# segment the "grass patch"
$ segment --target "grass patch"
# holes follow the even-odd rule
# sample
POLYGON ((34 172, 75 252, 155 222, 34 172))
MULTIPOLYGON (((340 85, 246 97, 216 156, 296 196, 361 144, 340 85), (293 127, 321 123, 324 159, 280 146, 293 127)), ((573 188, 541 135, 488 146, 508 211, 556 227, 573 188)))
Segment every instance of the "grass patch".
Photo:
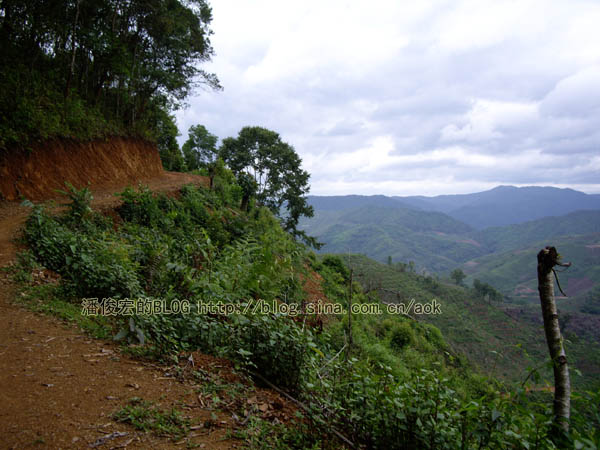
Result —
POLYGON ((240 383, 228 383, 218 379, 208 378, 199 371, 195 371, 194 374, 196 378, 206 380, 195 391, 211 401, 210 403, 214 409, 218 409, 221 404, 225 402, 231 403, 237 399, 248 396, 250 388, 240 383))
POLYGON ((301 449, 310 450, 339 448, 339 444, 334 441, 323 440, 323 437, 315 434, 308 424, 302 421, 302 417, 300 414, 299 420, 286 425, 280 424, 274 424, 255 416, 251 417, 246 427, 233 432, 230 437, 243 440, 246 448, 250 450, 261 450, 266 448, 274 450, 301 449))
POLYGON ((51 284, 34 286, 22 284, 15 298, 16 302, 27 309, 56 317, 69 323, 74 324, 86 333, 97 339, 111 339, 114 333, 114 325, 108 317, 102 316, 86 316, 82 314, 82 308, 80 304, 77 304, 61 299, 62 289, 60 286, 51 284))
POLYGON ((29 310, 56 317, 69 323, 74 324, 91 336, 98 339, 111 339, 116 325, 113 319, 100 315, 92 316, 83 315, 81 304, 66 300, 67 296, 62 285, 53 282, 39 284, 35 284, 34 273, 40 273, 45 269, 37 261, 31 251, 25 250, 17 255, 16 263, 8 267, 2 269, 10 274, 17 287, 15 298, 15 302, 29 310))
POLYGON ((174 440, 180 439, 186 436, 190 429, 190 420, 184 416, 181 412, 174 408, 167 410, 163 410, 154 406, 152 402, 146 401, 138 397, 135 397, 130 399, 128 404, 112 415, 113 419, 119 422, 129 423, 139 430, 146 432, 150 431, 158 435, 168 435, 174 440))

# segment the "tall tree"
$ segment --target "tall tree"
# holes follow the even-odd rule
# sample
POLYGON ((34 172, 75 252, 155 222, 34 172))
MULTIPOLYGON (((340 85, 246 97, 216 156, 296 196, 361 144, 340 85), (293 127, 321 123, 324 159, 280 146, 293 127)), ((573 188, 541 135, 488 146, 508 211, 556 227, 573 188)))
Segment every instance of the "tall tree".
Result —
POLYGON ((485 300, 489 302, 493 300, 493 301, 502 302, 503 298, 502 294, 494 288, 494 287, 487 283, 483 283, 477 279, 473 279, 473 289, 478 297, 485 300))
POLYGON ((181 148, 183 152, 186 164, 189 170, 195 170, 201 168, 207 168, 216 161, 218 155, 217 146, 217 136, 212 134, 202 125, 194 125, 189 128, 188 134, 188 138, 181 148))
POLYGON ((452 272, 450 276, 454 281, 456 285, 462 285, 464 280, 466 276, 462 270, 458 268, 452 272))
POLYGON ((154 136, 164 169, 170 171, 186 171, 186 165, 178 143, 177 138, 180 134, 175 121, 175 117, 162 108, 152 108, 153 113, 149 118, 151 128, 154 132, 154 136))
POLYGON ((301 169, 301 159, 291 145, 282 141, 278 133, 261 127, 244 127, 239 133, 237 138, 225 138, 218 153, 236 175, 243 173, 250 175, 255 181, 257 202, 266 206, 279 216, 285 229, 293 234, 302 238, 312 245, 317 245, 316 241, 297 229, 297 224, 301 216, 311 217, 314 213, 312 206, 308 205, 306 196, 309 191, 309 173, 301 169))

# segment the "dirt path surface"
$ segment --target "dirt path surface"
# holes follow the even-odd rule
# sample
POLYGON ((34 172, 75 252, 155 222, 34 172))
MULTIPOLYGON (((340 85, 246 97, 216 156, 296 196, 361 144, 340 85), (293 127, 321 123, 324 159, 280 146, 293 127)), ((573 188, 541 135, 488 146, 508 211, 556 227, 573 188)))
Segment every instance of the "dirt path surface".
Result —
MULTIPOLYGON (((225 437, 233 421, 231 415, 203 407, 192 383, 180 381, 167 372, 167 368, 136 360, 119 353, 119 349, 111 342, 92 340, 77 329, 54 318, 34 313, 14 304, 15 289, 6 273, 0 271, 0 448, 186 448, 187 440, 176 443, 168 438, 137 431, 130 425, 115 422, 110 416, 126 404, 129 398, 140 397, 167 409, 176 406, 197 425, 187 438, 198 448, 222 449, 243 447, 241 441, 225 437)), ((28 209, 16 203, 0 202, 0 266, 7 266, 14 258, 18 249, 13 241, 27 217, 28 209)), ((185 174, 166 173, 145 183, 153 190, 168 191, 177 189, 187 183, 206 184, 206 178, 185 174)), ((117 205, 120 200, 112 194, 124 186, 105 186, 100 189, 93 189, 93 207, 107 208, 117 205)), ((207 359, 204 363, 209 369, 217 360, 207 359)))

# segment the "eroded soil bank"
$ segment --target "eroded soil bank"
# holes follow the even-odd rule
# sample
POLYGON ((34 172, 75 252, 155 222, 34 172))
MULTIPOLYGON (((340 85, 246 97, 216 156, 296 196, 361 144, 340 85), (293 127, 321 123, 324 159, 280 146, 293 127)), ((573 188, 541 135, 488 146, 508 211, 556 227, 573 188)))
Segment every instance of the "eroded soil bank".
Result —
POLYGON ((95 187, 134 185, 160 176, 164 173, 156 145, 140 139, 124 138, 112 138, 108 140, 98 140, 87 142, 80 142, 72 140, 55 140, 35 145, 31 151, 16 150, 0 152, 0 198, 11 201, 26 198, 30 200, 44 200, 58 196, 56 189, 64 189, 66 180, 79 189, 89 184, 95 187))

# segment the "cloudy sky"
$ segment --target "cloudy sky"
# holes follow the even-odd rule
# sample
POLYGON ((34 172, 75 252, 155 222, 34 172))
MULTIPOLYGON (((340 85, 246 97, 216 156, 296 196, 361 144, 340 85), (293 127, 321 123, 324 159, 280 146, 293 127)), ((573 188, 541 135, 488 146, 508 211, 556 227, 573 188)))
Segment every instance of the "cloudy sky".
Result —
POLYGON ((236 136, 241 127, 258 125, 278 132, 299 154, 311 176, 311 195, 361 194, 424 195, 477 192, 502 184, 566 186, 590 193, 600 192, 600 1, 573 0, 407 0, 371 1, 212 0, 215 58, 202 68, 217 74, 225 90, 218 92, 198 90, 187 108, 176 115, 184 142, 190 125, 202 124, 219 137, 236 136))

